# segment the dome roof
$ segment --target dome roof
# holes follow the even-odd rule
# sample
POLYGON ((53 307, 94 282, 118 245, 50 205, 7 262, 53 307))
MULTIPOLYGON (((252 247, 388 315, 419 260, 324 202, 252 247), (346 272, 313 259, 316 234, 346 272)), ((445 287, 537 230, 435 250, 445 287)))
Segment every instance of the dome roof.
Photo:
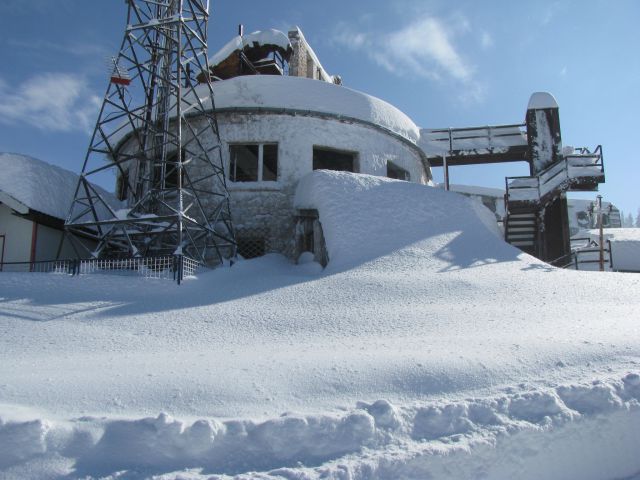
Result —
MULTIPOLYGON (((355 119, 382 127, 414 143, 418 141, 420 134, 419 129, 411 119, 397 108, 382 100, 358 91, 326 82, 298 77, 261 75, 263 76, 243 76, 213 83, 216 110, 239 108, 262 108, 285 109, 332 115, 355 119)), ((199 87, 198 94, 208 94, 208 90, 204 85, 199 87)), ((202 98, 206 106, 207 98, 202 98)))

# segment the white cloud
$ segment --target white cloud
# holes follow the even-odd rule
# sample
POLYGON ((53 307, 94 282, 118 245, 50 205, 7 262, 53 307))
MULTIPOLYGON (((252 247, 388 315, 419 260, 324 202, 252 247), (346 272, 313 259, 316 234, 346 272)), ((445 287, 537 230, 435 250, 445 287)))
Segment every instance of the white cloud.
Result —
POLYGON ((27 124, 42 130, 60 132, 79 131, 89 131, 93 128, 93 124, 101 99, 92 93, 88 87, 85 80, 69 74, 57 73, 44 73, 32 77, 14 87, 10 87, 5 80, 0 79, 0 122, 8 125, 27 124))
POLYGON ((9 45, 16 48, 43 51, 52 51, 79 56, 106 56, 108 52, 103 46, 89 43, 61 44, 49 41, 41 40, 30 40, 26 41, 18 39, 10 38, 5 42, 9 45))
POLYGON ((482 48, 486 50, 492 47, 494 43, 491 34, 485 31, 486 32, 482 32, 481 37, 481 44, 482 48))
POLYGON ((466 33, 471 30, 468 22, 463 18, 456 18, 454 23, 450 25, 442 20, 432 16, 424 16, 395 31, 384 33, 370 33, 358 32, 344 24, 340 26, 335 38, 336 42, 353 50, 365 52, 376 63, 390 72, 400 76, 416 76, 436 81, 444 81, 453 80, 466 91, 460 97, 466 101, 472 98, 479 100, 482 96, 483 89, 474 79, 474 68, 461 54, 455 46, 453 36, 457 33, 466 33), (471 96, 468 92, 475 92, 471 96))

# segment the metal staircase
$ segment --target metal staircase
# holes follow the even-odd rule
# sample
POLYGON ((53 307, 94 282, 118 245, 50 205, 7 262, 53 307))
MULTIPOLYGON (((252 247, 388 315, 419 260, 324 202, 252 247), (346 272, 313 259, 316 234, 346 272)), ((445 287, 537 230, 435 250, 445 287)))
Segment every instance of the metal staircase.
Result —
POLYGON ((586 148, 576 149, 573 153, 561 156, 559 160, 533 176, 507 177, 505 182, 506 186, 505 202, 506 216, 504 223, 505 241, 533 255, 546 260, 552 260, 546 253, 545 243, 547 240, 549 225, 545 225, 545 211, 549 206, 562 199, 566 191, 596 191, 599 183, 604 182, 604 166, 601 146, 599 145, 593 152, 586 148))
POLYGON ((530 254, 534 255, 536 250, 538 227, 538 213, 535 208, 530 211, 523 210, 518 213, 515 211, 509 214, 504 222, 505 232, 505 240, 511 244, 530 254))

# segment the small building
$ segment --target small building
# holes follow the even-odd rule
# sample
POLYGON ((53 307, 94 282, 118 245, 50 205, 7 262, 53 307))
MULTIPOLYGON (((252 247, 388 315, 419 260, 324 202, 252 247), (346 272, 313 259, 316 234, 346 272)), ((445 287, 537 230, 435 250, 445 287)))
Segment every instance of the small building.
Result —
MULTIPOLYGON (((29 265, 23 266, 7 265, 11 262, 35 262, 55 259, 63 236, 65 219, 78 181, 78 176, 71 172, 25 155, 6 153, 0 153, 0 270, 17 269, 29 269, 29 265)), ((73 253, 70 249, 70 245, 66 244, 62 246, 62 255, 72 257, 73 253)))

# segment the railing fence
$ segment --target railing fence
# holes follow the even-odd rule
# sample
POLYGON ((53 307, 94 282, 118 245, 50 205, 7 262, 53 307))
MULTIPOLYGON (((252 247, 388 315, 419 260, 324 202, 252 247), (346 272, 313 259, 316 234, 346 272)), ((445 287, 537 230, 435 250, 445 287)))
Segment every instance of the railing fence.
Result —
POLYGON ((72 275, 82 275, 94 273, 103 273, 122 275, 135 275, 147 278, 170 279, 180 284, 184 278, 192 277, 200 270, 206 268, 201 263, 189 257, 182 255, 168 255, 164 256, 152 256, 146 257, 94 259, 71 259, 25 262, 0 262, 0 272, 7 272, 57 273, 72 275))

